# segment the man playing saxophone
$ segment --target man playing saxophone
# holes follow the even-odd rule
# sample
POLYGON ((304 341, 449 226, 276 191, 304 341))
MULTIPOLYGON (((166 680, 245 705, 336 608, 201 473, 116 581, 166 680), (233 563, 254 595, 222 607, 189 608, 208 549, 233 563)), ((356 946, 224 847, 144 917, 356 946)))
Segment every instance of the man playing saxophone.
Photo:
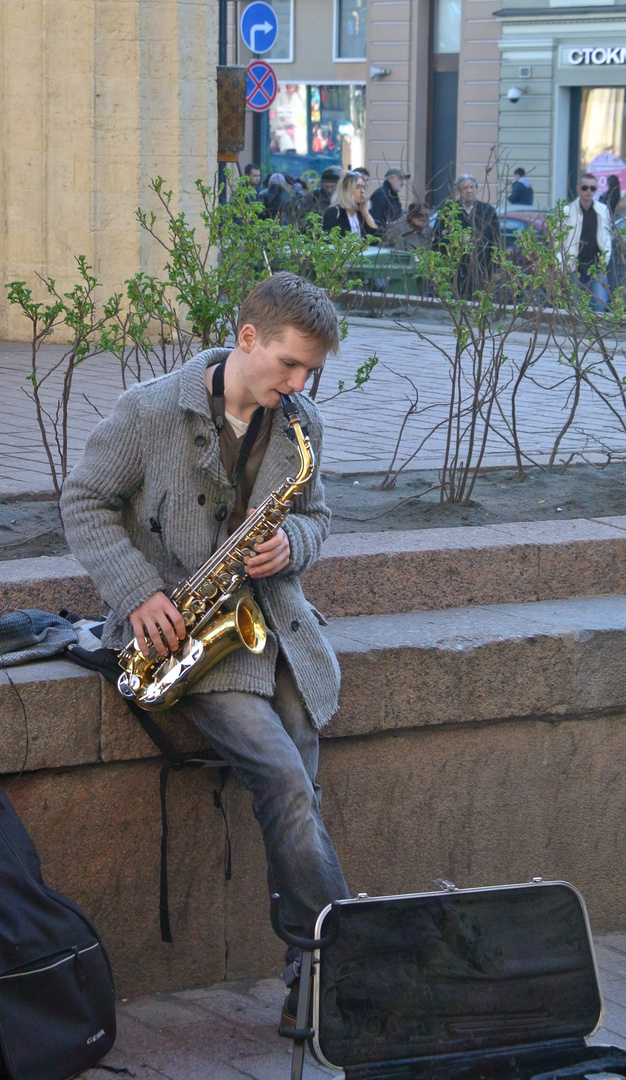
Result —
MULTIPOLYGON (((190 577, 265 498, 299 470, 298 451, 281 407, 281 395, 292 395, 309 436, 317 465, 280 528, 246 554, 247 580, 228 603, 234 605, 246 591, 252 594, 267 623, 267 642, 261 653, 238 647, 198 679, 177 707, 193 721, 252 793, 254 813, 261 827, 267 858, 270 889, 280 894, 283 926, 295 934, 311 938, 317 914, 327 903, 349 895, 338 861, 319 812, 321 791, 317 784, 318 732, 338 708, 339 669, 333 652, 319 629, 321 618, 305 599, 298 576, 315 562, 330 525, 319 473, 322 427, 318 409, 302 392, 309 377, 323 365, 327 353, 338 348, 337 312, 322 290, 292 274, 280 273, 259 283, 241 305, 235 348, 206 350, 166 376, 133 387, 120 397, 111 417, 101 422, 90 436, 82 458, 65 483, 61 503, 65 531, 73 550, 96 584, 110 610, 102 644, 120 650, 133 636, 141 653, 175 654, 187 634, 182 614, 169 598, 180 581, 190 577)), ((289 950, 286 983, 293 988, 283 1007, 283 1025, 295 1024, 294 951, 289 950)))

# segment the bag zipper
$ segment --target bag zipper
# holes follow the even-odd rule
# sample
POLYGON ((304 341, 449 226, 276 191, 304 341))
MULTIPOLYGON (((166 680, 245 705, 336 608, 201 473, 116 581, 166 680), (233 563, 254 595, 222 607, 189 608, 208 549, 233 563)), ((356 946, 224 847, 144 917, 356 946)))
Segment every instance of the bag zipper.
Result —
POLYGON ((91 945, 81 948, 75 946, 63 954, 56 960, 43 966, 34 966, 35 962, 27 967, 29 969, 6 974, 0 976, 0 981, 22 977, 25 977, 51 970, 73 959, 74 959, 76 970, 76 978, 79 985, 80 989, 84 989, 85 983, 85 976, 81 958, 84 954, 100 947, 98 941, 91 945))

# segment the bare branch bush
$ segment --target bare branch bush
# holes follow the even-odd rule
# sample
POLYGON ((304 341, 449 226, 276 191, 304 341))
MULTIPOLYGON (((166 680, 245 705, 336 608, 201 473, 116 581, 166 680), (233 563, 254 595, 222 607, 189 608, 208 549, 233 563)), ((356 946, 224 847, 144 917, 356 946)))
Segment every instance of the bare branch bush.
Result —
POLYGON ((69 408, 74 378, 78 366, 103 351, 99 341, 107 320, 116 309, 116 300, 109 301, 109 314, 98 315, 96 293, 98 283, 84 255, 77 258, 79 281, 69 292, 60 293, 53 278, 40 278, 51 303, 36 302, 31 291, 22 280, 7 284, 9 302, 19 307, 31 325, 31 350, 30 373, 26 378, 30 386, 24 391, 34 405, 37 422, 56 496, 60 496, 62 485, 69 470, 69 408), (68 333, 67 347, 59 358, 53 359, 41 347, 62 330, 68 333))
MULTIPOLYGON (((540 338, 535 322, 541 315, 534 302, 531 274, 500 247, 492 213, 484 212, 482 221, 475 220, 472 228, 466 227, 456 203, 448 202, 439 213, 433 249, 419 251, 417 258, 419 272, 430 281, 433 293, 450 322, 451 335, 431 335, 413 324, 408 327, 441 356, 448 368, 449 394, 445 403, 446 416, 435 425, 444 433, 443 463, 441 474, 440 500, 468 505, 483 461, 499 398, 513 378, 510 362, 510 337, 523 324, 534 323, 527 349, 528 364, 540 338), (503 296, 507 301, 502 314, 503 296)), ((400 473, 416 455, 415 449, 400 465, 395 464, 382 482, 391 487, 400 473)), ((419 439, 422 447, 437 429, 433 428, 419 439)))
MULTIPOLYGON (((79 281, 69 292, 59 293, 53 278, 41 279, 48 302, 36 300, 24 280, 7 284, 9 302, 19 308, 31 324, 31 368, 27 393, 34 405, 39 431, 57 498, 69 468, 68 445, 70 400, 77 366, 105 352, 118 357, 123 388, 145 378, 166 374, 187 360, 200 347, 222 345, 236 333, 239 304, 258 281, 279 270, 289 270, 323 286, 332 300, 339 300, 366 244, 359 236, 323 232, 320 219, 312 214, 302 227, 264 218, 262 205, 251 196, 248 184, 236 184, 229 203, 220 203, 218 188, 196 181, 199 206, 197 227, 175 209, 173 195, 159 176, 150 185, 160 204, 166 227, 154 211, 136 210, 137 221, 162 249, 166 260, 162 279, 139 272, 127 280, 125 293, 117 292, 104 302, 98 297, 99 285, 83 255, 77 258, 79 281), (63 332, 69 333, 68 348, 53 361, 42 347, 63 332)), ((378 359, 374 356, 358 371, 354 389, 364 385, 378 359)), ((316 395, 322 371, 314 379, 311 396, 316 395)), ((344 317, 340 332, 345 336, 348 327, 344 317)), ((340 383, 339 394, 349 390, 340 383)), ((98 408, 83 395, 97 414, 98 408)))

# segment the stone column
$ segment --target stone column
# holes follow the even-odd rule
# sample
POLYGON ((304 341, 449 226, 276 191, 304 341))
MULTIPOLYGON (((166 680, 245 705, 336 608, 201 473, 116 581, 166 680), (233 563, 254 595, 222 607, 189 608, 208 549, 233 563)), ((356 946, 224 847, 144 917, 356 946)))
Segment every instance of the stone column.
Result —
MULTIPOLYGON (((194 185, 196 178, 212 181, 216 168, 216 126, 217 0, 24 0, 21 4, 0 6, 0 106, 4 155, 0 199, 0 286, 11 280, 26 280, 39 296, 35 273, 54 277, 62 291, 76 281, 75 257, 84 253, 103 285, 102 297, 122 289, 124 280, 140 269, 159 274, 163 257, 154 241, 142 235, 134 216, 137 206, 154 207, 147 185, 158 174, 174 192, 175 206, 193 213, 198 205, 194 185)), ((29 334, 25 320, 3 300, 0 306, 0 337, 18 339, 29 334)))

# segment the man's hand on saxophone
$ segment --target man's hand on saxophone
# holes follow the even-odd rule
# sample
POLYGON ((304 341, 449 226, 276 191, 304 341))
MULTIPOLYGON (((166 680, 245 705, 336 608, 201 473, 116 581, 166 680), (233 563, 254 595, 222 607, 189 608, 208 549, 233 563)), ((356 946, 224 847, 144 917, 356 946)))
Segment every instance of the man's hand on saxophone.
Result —
POLYGON ((129 618, 138 645, 144 656, 149 657, 149 648, 145 638, 147 634, 150 638, 158 655, 165 656, 169 651, 175 652, 186 635, 185 623, 181 614, 163 592, 159 591, 132 612, 129 618))
MULTIPOLYGON (((256 554, 245 560, 247 572, 250 578, 255 579, 271 576, 287 566, 290 559, 290 547, 288 538, 283 529, 279 528, 269 540, 257 544, 255 549, 256 554)), ((248 516, 254 513, 254 509, 248 510, 248 516)))

